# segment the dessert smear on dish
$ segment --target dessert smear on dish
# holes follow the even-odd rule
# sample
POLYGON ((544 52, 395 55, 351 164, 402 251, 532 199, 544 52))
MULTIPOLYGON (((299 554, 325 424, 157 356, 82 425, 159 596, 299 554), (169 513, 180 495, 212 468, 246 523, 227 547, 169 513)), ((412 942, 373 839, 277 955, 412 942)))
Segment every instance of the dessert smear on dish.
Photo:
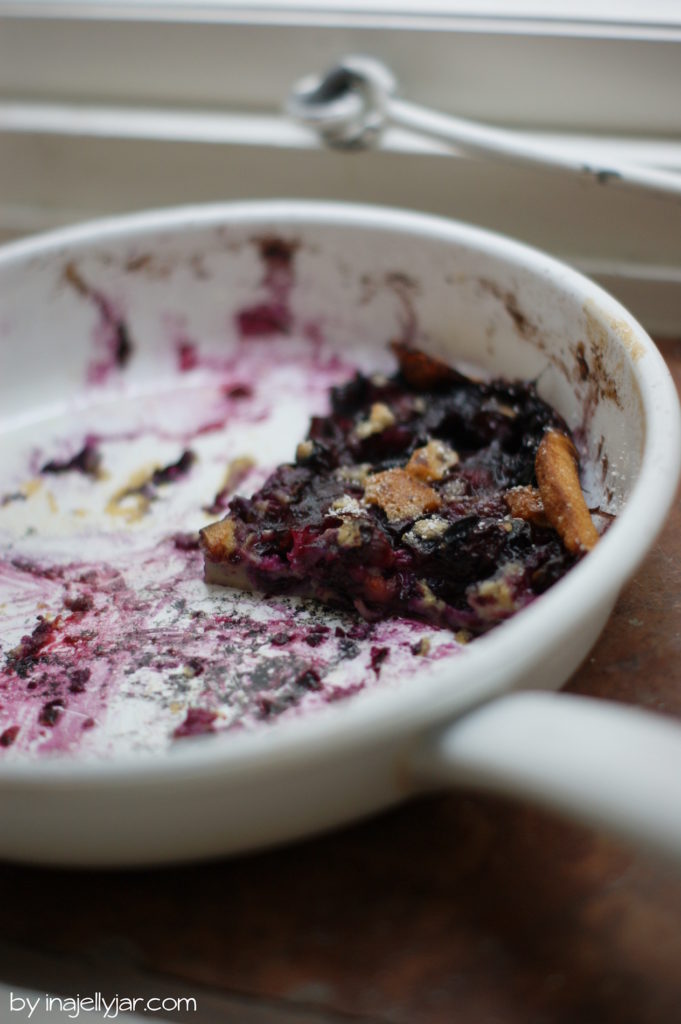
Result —
POLYGON ((579 488, 575 455, 564 424, 528 384, 476 383, 406 346, 397 345, 399 369, 389 377, 372 372, 384 355, 359 350, 341 358, 311 325, 299 330, 287 308, 288 255, 271 246, 264 298, 235 317, 237 337, 224 355, 183 334, 181 321, 168 319, 168 357, 145 391, 128 386, 126 374, 137 357, 135 332, 77 268, 67 267, 66 285, 94 309, 93 356, 83 375, 83 401, 5 427, 0 475, 0 760, 57 755, 110 757, 131 751, 163 751, 195 735, 251 729, 334 703, 367 688, 427 677, 478 633, 483 633, 552 585, 596 539, 579 488))

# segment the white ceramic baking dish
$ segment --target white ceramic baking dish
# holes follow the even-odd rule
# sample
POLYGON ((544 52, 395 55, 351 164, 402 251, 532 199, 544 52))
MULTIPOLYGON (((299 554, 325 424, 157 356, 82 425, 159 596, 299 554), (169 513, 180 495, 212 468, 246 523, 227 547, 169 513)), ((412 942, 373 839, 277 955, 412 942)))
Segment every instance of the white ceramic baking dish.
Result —
MULTIPOLYGON (((658 716, 589 699, 536 691, 557 690, 582 661, 602 630, 620 590, 650 549, 674 498, 679 471, 680 429, 677 395, 662 359, 645 332, 621 306, 590 281, 541 253, 487 231, 419 214, 361 206, 281 201, 178 209, 88 224, 6 246, 0 255, 0 424, 5 478, 11 478, 26 447, 89 415, 123 426, 152 405, 161 418, 183 420, 182 395, 193 401, 188 377, 178 390, 173 360, 183 337, 203 339, 213 355, 233 347, 235 314, 268 296, 287 303, 288 341, 300 353, 323 342, 346 361, 385 367, 387 341, 401 331, 436 355, 498 375, 538 379, 540 395, 556 406, 581 441, 585 488, 592 503, 618 514, 598 546, 558 584, 510 621, 425 671, 264 728, 188 739, 151 752, 123 745, 107 755, 22 756, 0 758, 0 856, 40 863, 118 865, 179 861, 259 847, 348 822, 443 782, 471 784, 528 797, 593 824, 602 825, 674 855, 681 854, 681 729, 658 716), (284 286, 264 270, 257 248, 274 237, 295 252, 295 277, 284 286), (124 369, 110 365, 113 310, 121 311, 136 351, 124 369)), ((5 558, 56 555, 63 562, 98 551, 97 527, 44 503, 28 537, 17 512, 0 522, 5 558)), ((275 426, 266 443, 278 459, 292 453, 303 424, 294 417, 275 426)), ((125 521, 116 536, 128 555, 141 549, 143 531, 125 521)), ((145 718, 134 701, 126 728, 141 735, 145 718)), ((0 617, 0 638, 5 652, 11 636, 0 617)))

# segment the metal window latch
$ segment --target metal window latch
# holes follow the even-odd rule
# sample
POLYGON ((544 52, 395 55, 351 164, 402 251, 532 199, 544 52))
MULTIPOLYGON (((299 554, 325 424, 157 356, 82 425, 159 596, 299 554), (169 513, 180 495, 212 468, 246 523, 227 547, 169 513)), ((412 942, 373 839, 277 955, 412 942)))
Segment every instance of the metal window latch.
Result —
POLYGON ((286 106, 287 113, 299 123, 314 130, 325 144, 338 149, 364 149, 378 146, 383 130, 390 124, 403 127, 470 153, 558 172, 567 172, 604 186, 641 190, 681 203, 681 175, 631 164, 600 166, 554 150, 547 144, 526 138, 515 132, 440 113, 399 98, 395 78, 387 67, 371 57, 348 56, 321 76, 311 75, 300 80, 291 91, 286 106))

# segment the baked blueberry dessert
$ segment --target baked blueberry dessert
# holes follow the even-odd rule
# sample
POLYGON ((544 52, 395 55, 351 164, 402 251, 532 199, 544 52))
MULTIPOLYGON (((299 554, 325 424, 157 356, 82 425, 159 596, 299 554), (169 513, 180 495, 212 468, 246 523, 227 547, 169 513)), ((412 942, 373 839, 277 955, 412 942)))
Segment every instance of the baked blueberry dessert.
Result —
POLYGON ((399 367, 392 377, 357 375, 346 384, 332 390, 330 414, 312 419, 307 437, 298 445, 295 463, 279 466, 252 498, 233 497, 226 517, 201 532, 207 581, 274 595, 291 594, 314 599, 370 620, 391 616, 413 617, 469 635, 480 635, 533 600, 566 573, 599 539, 580 487, 577 453, 564 420, 538 396, 532 382, 500 380, 476 381, 405 343, 393 344, 399 367))

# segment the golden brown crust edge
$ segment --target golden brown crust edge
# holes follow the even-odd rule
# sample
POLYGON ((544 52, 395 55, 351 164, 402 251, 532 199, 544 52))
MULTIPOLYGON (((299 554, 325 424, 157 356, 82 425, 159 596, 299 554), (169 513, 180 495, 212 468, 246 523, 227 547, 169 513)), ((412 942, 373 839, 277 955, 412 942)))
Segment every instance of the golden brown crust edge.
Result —
POLYGON ((560 536, 567 550, 574 554, 582 554, 591 550, 599 540, 599 535, 593 523, 582 492, 579 479, 577 453, 571 440, 565 433, 550 429, 544 436, 538 448, 535 460, 535 470, 545 515, 549 522, 560 536))
POLYGON ((237 561, 233 562, 229 560, 236 548, 235 531, 234 522, 229 516, 200 530, 200 538, 205 557, 205 579, 207 583, 213 583, 249 591, 253 590, 253 586, 247 575, 243 564, 237 561))

